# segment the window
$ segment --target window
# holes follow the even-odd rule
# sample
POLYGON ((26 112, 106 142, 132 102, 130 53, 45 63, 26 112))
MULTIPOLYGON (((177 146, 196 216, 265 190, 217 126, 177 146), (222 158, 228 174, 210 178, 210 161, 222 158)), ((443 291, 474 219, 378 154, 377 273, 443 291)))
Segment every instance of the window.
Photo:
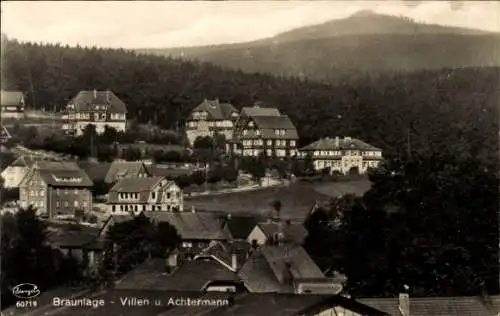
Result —
POLYGON ((60 195, 60 190, 58 187, 56 190, 56 194, 59 195, 60 195))
POLYGON ((83 204, 84 207, 87 207, 88 206, 88 202, 86 201, 84 201, 83 204))
POLYGON ((296 146, 296 141, 294 140, 290 140, 290 146, 296 146))
POLYGON ((64 193, 66 194, 64 195, 68 195, 69 191, 68 189, 65 189, 64 193))
POLYGON ((285 130, 283 129, 284 130, 280 130, 280 134, 281 136, 285 135, 285 130))
POLYGON ((56 208, 59 208, 60 207, 60 203, 58 200, 56 203, 56 208))
POLYGON ((78 207, 79 206, 79 202, 78 201, 74 201, 74 207, 78 207))
POLYGON ((274 130, 275 135, 279 135, 279 130, 277 129, 274 130))
POLYGON ((116 206, 114 205, 112 205, 112 212, 115 212, 116 210, 116 206))
POLYGON ((74 195, 78 195, 79 191, 80 190, 76 189, 74 191, 74 195))
POLYGON ((272 140, 267 140, 267 144, 268 146, 272 146, 272 140))
POLYGON ((256 130, 255 132, 257 136, 260 136, 261 134, 260 130, 256 130))
POLYGON ((156 192, 152 192, 151 194, 151 198, 154 199, 156 199, 156 192))
POLYGON ((64 207, 68 207, 69 205, 68 201, 65 201, 64 203, 64 207))
POLYGON ((30 192, 30 196, 35 196, 35 191, 31 190, 30 192))
POLYGON ((243 130, 243 134, 245 137, 248 133, 248 130, 244 129, 246 130, 243 130))
POLYGON ((171 192, 167 193, 167 199, 170 199, 171 197, 171 193, 169 193, 171 192))
POLYGON ((192 247, 192 243, 190 242, 182 242, 182 247, 185 248, 190 248, 192 247))

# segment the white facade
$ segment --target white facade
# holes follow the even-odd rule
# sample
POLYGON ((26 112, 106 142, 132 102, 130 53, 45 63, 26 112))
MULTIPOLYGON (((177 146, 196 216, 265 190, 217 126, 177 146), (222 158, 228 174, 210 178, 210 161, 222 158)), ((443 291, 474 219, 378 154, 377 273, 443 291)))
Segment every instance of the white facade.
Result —
POLYGON ((168 180, 162 180, 160 185, 155 186, 150 192, 140 192, 139 190, 136 192, 115 192, 116 196, 113 200, 108 203, 108 208, 111 213, 116 214, 128 214, 133 213, 137 215, 144 211, 177 211, 182 212, 184 204, 183 192, 182 189, 173 182, 168 183, 168 180))
POLYGON ((343 139, 338 138, 332 139, 322 139, 300 150, 300 155, 303 159, 308 155, 311 157, 314 167, 317 171, 329 168, 331 172, 338 172, 344 174, 348 174, 354 167, 358 170, 360 174, 364 174, 371 168, 377 168, 382 160, 382 151, 358 140, 347 137, 343 139))
POLYGON ((83 132, 88 125, 94 125, 96 129, 96 134, 100 134, 104 133, 106 126, 113 128, 119 132, 125 132, 126 128, 126 122, 125 120, 121 122, 106 122, 84 121, 77 121, 73 123, 64 123, 62 129, 65 131, 74 131, 77 136, 83 135, 83 132))
POLYGON ((252 245, 253 244, 255 244, 259 246, 263 245, 267 242, 268 238, 262 230, 257 224, 252 230, 248 236, 247 238, 247 242, 252 245))
POLYGON ((1 176, 4 180, 4 188, 8 189, 19 188, 19 186, 24 177, 26 176, 30 169, 29 167, 19 166, 9 166, 4 170, 2 171, 1 176))

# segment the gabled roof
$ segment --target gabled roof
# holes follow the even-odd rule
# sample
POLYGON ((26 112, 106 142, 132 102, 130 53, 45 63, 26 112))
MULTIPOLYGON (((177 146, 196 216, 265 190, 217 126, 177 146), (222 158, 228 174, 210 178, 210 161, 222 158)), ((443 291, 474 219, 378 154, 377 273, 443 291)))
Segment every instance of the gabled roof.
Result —
POLYGON ((282 115, 278 116, 253 116, 252 119, 254 121, 257 128, 260 132, 260 135, 254 134, 252 130, 249 128, 247 135, 243 135, 240 130, 241 137, 242 139, 249 138, 279 139, 299 139, 298 134, 296 129, 290 119, 287 115, 282 115), (276 135, 274 130, 285 130, 285 135, 276 135))
POLYGON ((11 134, 10 133, 5 126, 1 126, 3 127, 0 130, 0 139, 4 140, 9 139, 11 138, 11 134))
POLYGON ((380 151, 380 149, 366 143, 358 139, 354 138, 339 138, 338 139, 334 138, 323 138, 316 141, 302 148, 301 150, 343 150, 352 149, 357 150, 376 151, 380 151))
POLYGON ((239 111, 232 105, 228 103, 221 103, 217 100, 209 100, 205 99, 202 103, 192 110, 192 112, 199 112, 204 111, 208 113, 208 120, 224 120, 233 119, 232 113, 235 113, 239 114, 239 111))
POLYGON ((227 238, 223 232, 218 220, 218 216, 215 214, 207 212, 199 212, 195 213, 191 212, 174 212, 152 211, 146 211, 142 213, 147 217, 153 220, 166 222, 175 227, 180 237, 184 240, 226 240, 227 238))
POLYGON ((76 162, 60 161, 53 161, 41 160, 34 163, 33 168, 40 170, 75 170, 82 171, 82 170, 78 165, 76 162))
MULTIPOLYGON (((308 232, 302 223, 291 223, 289 224, 285 223, 281 223, 285 240, 294 242, 300 245, 303 243, 308 234, 308 232)), ((274 234, 278 233, 280 224, 276 222, 267 222, 263 223, 259 223, 258 225, 266 236, 268 238, 272 238, 274 234)))
POLYGON ((96 182, 100 181, 104 181, 109 170, 111 165, 111 163, 103 162, 96 162, 82 161, 77 162, 77 163, 81 169, 83 169, 87 174, 92 181, 96 182))
POLYGON ((51 170, 45 169, 41 169, 36 171, 38 171, 41 177, 46 184, 56 187, 93 187, 93 182, 91 181, 83 170, 69 170, 55 169, 51 170))
POLYGON ((116 285, 116 289, 128 289, 139 290, 143 289, 169 291, 189 291, 198 292, 203 291, 210 282, 217 281, 224 281, 239 282, 240 280, 237 274, 233 272, 216 260, 207 258, 205 259, 189 260, 179 263, 179 267, 170 274, 167 273, 167 264, 166 259, 152 259, 145 262, 129 273, 116 285))
MULTIPOLYGON (((137 178, 124 178, 120 180, 111 188, 109 192, 108 203, 117 203, 119 193, 139 193, 139 198, 138 203, 147 203, 149 199, 150 193, 152 191, 159 185, 165 185, 162 187, 167 188, 172 185, 175 185, 175 182, 167 180, 162 177, 141 177, 137 178)), ((161 201, 162 190, 160 190, 158 199, 161 201)))
POLYGON ((134 218, 135 217, 130 214, 119 214, 115 215, 110 215, 99 231, 99 236, 104 236, 104 235, 111 226, 115 224, 120 223, 127 221, 133 220, 134 218))
POLYGON ((161 180, 165 179, 161 177, 147 177, 145 178, 126 178, 119 180, 113 186, 110 190, 111 192, 133 193, 137 192, 148 191, 152 190, 155 186, 159 184, 161 180))
POLYGON ((141 169, 147 171, 143 162, 119 161, 113 161, 109 168, 105 178, 105 183, 111 183, 116 181, 120 176, 121 178, 128 177, 138 177, 139 173, 141 169))
POLYGON ((93 110, 92 107, 94 105, 107 105, 107 112, 116 113, 127 113, 127 109, 125 103, 116 96, 113 92, 109 91, 81 91, 67 104, 71 104, 75 106, 75 110, 80 111, 88 111, 93 110))
MULTIPOLYGON (((409 297, 411 315, 420 316, 446 316, 450 315, 471 316, 496 316, 500 311, 500 296, 496 295, 483 300, 479 297, 409 297)), ((385 312, 392 316, 397 316, 401 315, 399 311, 399 303, 398 298, 363 298, 356 301, 385 312)))
POLYGON ((231 216, 225 223, 231 235, 235 239, 246 239, 258 222, 259 221, 255 217, 247 216, 231 216))
POLYGON ((43 158, 39 156, 29 155, 24 155, 22 156, 21 156, 11 163, 10 166, 15 167, 32 167, 35 163, 46 159, 43 158))
POLYGON ((80 225, 75 229, 69 229, 62 227, 58 229, 53 230, 49 229, 48 238, 49 242, 54 246, 64 248, 81 248, 93 242, 97 238, 99 230, 95 228, 80 225))
POLYGON ((9 91, 1 90, 1 105, 4 106, 15 106, 19 105, 23 102, 24 98, 24 94, 22 92, 18 91, 9 91))
POLYGON ((238 273, 247 287, 252 292, 269 292, 294 293, 293 282, 294 279, 322 280, 326 278, 321 271, 307 253, 302 246, 271 245, 273 246, 262 246, 248 259, 238 273))
POLYGON ((242 116, 256 117, 259 116, 279 116, 281 115, 280 111, 276 108, 255 106, 251 107, 244 107, 241 112, 242 116))

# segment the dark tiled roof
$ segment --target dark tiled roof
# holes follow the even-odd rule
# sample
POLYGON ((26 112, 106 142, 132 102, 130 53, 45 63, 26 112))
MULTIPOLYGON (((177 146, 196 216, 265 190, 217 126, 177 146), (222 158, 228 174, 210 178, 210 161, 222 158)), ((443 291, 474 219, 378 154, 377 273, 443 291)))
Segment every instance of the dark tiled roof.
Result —
MULTIPOLYGON (((302 223, 289 223, 291 224, 281 223, 284 235, 286 240, 294 242, 298 244, 302 244, 307 236, 308 232, 302 223)), ((259 223, 258 225, 264 233, 268 238, 272 238, 274 234, 279 232, 279 223, 274 222, 264 223, 259 223)))
POLYGON ((160 177, 150 177, 144 178, 124 178, 120 180, 110 189, 108 199, 108 203, 118 203, 118 197, 119 193, 139 193, 139 203, 147 203, 149 199, 150 192, 163 181, 166 181, 164 188, 176 184, 172 181, 169 181, 164 178, 160 177))
POLYGON ((67 104, 71 104, 75 105, 75 110, 82 111, 88 111, 92 110, 92 105, 107 105, 107 112, 114 113, 127 113, 127 109, 125 103, 116 96, 113 92, 109 91, 90 91, 81 91, 67 104))
POLYGON ((275 139, 298 139, 298 134, 296 129, 289 117, 285 115, 279 116, 257 116, 251 117, 255 123, 257 128, 260 132, 260 135, 254 134, 252 130, 248 130, 248 135, 241 135, 240 138, 252 138, 275 139), (285 129, 285 135, 276 135, 275 132, 276 129, 285 129))
MULTIPOLYGON (((412 316, 447 316, 451 315, 470 316, 496 316, 500 311, 500 296, 494 296, 483 302, 479 297, 410 297, 410 312, 412 316)), ((358 300, 359 302, 385 312, 392 316, 400 316, 399 307, 399 303, 397 298, 364 298, 358 300)))
POLYGON ((116 161, 114 161, 110 166, 105 178, 105 182, 110 183, 116 181, 118 177, 138 177, 140 170, 146 170, 144 163, 140 162, 116 161))
POLYGON ((264 116, 279 116, 281 115, 280 111, 276 108, 264 107, 257 107, 253 106, 255 107, 244 107, 241 112, 242 115, 251 117, 264 116))
POLYGON ((208 113, 208 120, 227 120, 233 118, 232 113, 236 113, 239 114, 238 110, 232 105, 228 103, 221 103, 217 100, 207 100, 205 99, 202 103, 197 106, 192 112, 199 112, 204 111, 208 113))
POLYGON ((44 182, 51 186, 58 187, 93 187, 93 182, 89 178, 86 173, 82 170, 49 170, 43 169, 38 171, 44 182))
POLYGON ((87 174, 92 181, 96 182, 100 181, 104 181, 109 170, 112 163, 100 162, 95 163, 97 162, 80 161, 82 162, 78 162, 78 164, 87 174))
POLYGON ((246 216, 231 216, 231 218, 227 220, 225 224, 229 230, 233 238, 238 239, 246 239, 259 220, 254 217, 246 216))
POLYGON ((175 227, 178 233, 183 240, 226 240, 227 238, 223 232, 218 220, 218 216, 212 213, 192 212, 172 212, 152 211, 142 212, 147 217, 157 221, 164 221, 175 227))
POLYGON ((252 316, 258 314, 269 316, 315 315, 331 308, 346 309, 359 315, 376 316, 381 316, 386 314, 355 301, 340 296, 322 295, 268 294, 244 293, 238 294, 215 292, 191 292, 146 290, 136 289, 132 290, 112 289, 91 298, 102 299, 107 303, 103 306, 98 308, 83 308, 79 306, 44 310, 49 314, 57 316, 102 316, 121 315, 144 316, 232 316, 252 316), (227 306, 176 306, 168 305, 168 298, 179 299, 228 299, 231 303, 227 306), (125 297, 148 298, 151 304, 140 306, 122 306, 119 299, 125 297), (152 303, 158 300, 163 300, 162 306, 156 306, 152 303))
POLYGON ((376 151, 381 150, 360 140, 355 138, 338 138, 338 145, 336 138, 323 138, 316 141, 302 148, 301 150, 341 150, 352 149, 359 150, 376 151))
POLYGON ((203 291, 208 284, 213 281, 224 281, 239 282, 239 276, 217 261, 213 259, 206 258, 206 259, 189 260, 184 262, 175 270, 169 274, 166 269, 166 259, 155 259, 149 260, 144 263, 125 276, 122 280, 116 287, 118 289, 132 289, 136 290, 141 289, 171 291, 203 291))
POLYGON ((99 229, 91 227, 81 226, 72 226, 78 228, 74 229, 69 229, 70 226, 62 227, 61 226, 57 229, 53 230, 49 229, 48 237, 48 241, 54 246, 64 248, 83 248, 84 246, 94 242, 98 235, 99 229))
POLYGON ((189 168, 181 168, 171 167, 167 165, 162 165, 156 164, 158 165, 150 165, 146 166, 148 173, 152 176, 171 178, 174 178, 185 175, 189 175, 193 173, 193 169, 189 168))
POLYGON ((119 223, 135 219, 132 215, 128 214, 121 214, 119 215, 110 215, 102 227, 99 233, 100 236, 103 236, 108 228, 113 225, 119 223))
POLYGON ((327 279, 307 253, 302 246, 285 246, 261 246, 245 263, 239 273, 240 275, 251 292, 276 292, 289 293, 294 291, 291 280, 316 280, 327 279))
POLYGON ((10 164, 10 166, 17 167, 32 167, 37 161, 47 160, 43 158, 38 156, 27 155, 23 155, 10 164))
POLYGON ((20 105, 24 97, 23 93, 19 91, 9 91, 1 90, 1 105, 10 106, 15 106, 20 105))
POLYGON ((77 163, 73 162, 61 161, 53 161, 41 160, 36 162, 33 166, 35 169, 44 170, 81 170, 77 163))

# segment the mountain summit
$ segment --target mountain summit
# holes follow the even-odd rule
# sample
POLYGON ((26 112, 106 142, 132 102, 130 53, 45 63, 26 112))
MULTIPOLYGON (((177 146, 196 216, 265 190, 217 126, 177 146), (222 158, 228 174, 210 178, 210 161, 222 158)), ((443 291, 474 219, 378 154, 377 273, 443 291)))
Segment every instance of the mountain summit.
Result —
POLYGON ((346 75, 363 75, 367 73, 382 73, 396 71, 411 71, 427 69, 496 66, 500 65, 497 46, 500 41, 500 34, 471 29, 431 24, 418 23, 409 18, 380 14, 370 11, 359 11, 346 18, 333 20, 320 24, 303 27, 279 34, 273 37, 245 43, 189 48, 139 50, 140 52, 194 59, 248 72, 265 72, 278 75, 307 77, 321 80, 334 81, 346 75))

